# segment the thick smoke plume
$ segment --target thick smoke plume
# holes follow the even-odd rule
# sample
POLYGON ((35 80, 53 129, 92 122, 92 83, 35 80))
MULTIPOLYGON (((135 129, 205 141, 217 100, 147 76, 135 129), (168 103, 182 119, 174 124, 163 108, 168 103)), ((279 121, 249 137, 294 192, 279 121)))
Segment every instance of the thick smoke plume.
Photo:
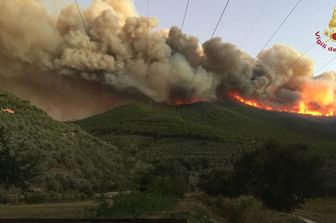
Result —
POLYGON ((29 99, 57 119, 79 118, 103 111, 113 106, 140 99, 164 103, 174 103, 178 99, 188 99, 199 98, 210 100, 226 97, 228 93, 234 91, 247 98, 254 98, 272 106, 294 105, 298 100, 306 100, 321 107, 319 95, 308 96, 303 93, 322 88, 329 97, 323 100, 323 106, 334 106, 335 81, 336 73, 325 73, 316 78, 312 78, 313 64, 312 60, 304 56, 291 47, 277 44, 270 49, 260 52, 256 60, 233 45, 216 38, 201 44, 196 37, 183 34, 175 26, 168 31, 156 29, 158 25, 156 19, 139 16, 130 0, 95 0, 89 8, 83 11, 84 27, 75 5, 68 5, 59 12, 56 17, 51 15, 40 0, 9 0, 0 2, 0 87, 12 91, 18 95, 29 99), (170 66, 174 59, 174 67, 170 66), (194 81, 189 85, 194 76, 194 81))

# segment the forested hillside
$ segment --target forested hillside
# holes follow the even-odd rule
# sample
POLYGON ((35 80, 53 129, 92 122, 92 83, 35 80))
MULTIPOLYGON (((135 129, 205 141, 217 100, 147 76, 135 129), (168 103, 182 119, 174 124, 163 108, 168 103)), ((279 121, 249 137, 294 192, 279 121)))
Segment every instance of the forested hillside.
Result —
POLYGON ((116 144, 125 151, 147 161, 170 159, 182 159, 217 167, 230 167, 233 161, 237 159, 245 151, 253 150, 268 140, 272 139, 284 143, 303 143, 307 145, 311 152, 321 155, 326 159, 326 172, 330 179, 329 184, 336 187, 336 137, 336 119, 319 117, 304 116, 286 113, 266 111, 246 106, 229 100, 212 103, 198 103, 173 107, 159 105, 139 104, 131 104, 113 109, 105 113, 75 122, 87 131, 103 140, 116 144))
POLYGON ((133 186, 135 174, 134 168, 137 164, 137 170, 141 170, 142 163, 138 163, 132 158, 118 151, 117 148, 83 131, 79 126, 69 123, 63 123, 53 120, 44 112, 31 105, 29 102, 22 100, 4 91, 0 91, 0 107, 5 110, 0 111, 0 119, 1 139, 0 145, 1 159, 0 166, 2 167, 0 171, 1 183, 3 187, 10 188, 14 186, 19 187, 25 187, 25 189, 60 192, 69 191, 77 191, 89 194, 99 191, 124 190, 133 186))

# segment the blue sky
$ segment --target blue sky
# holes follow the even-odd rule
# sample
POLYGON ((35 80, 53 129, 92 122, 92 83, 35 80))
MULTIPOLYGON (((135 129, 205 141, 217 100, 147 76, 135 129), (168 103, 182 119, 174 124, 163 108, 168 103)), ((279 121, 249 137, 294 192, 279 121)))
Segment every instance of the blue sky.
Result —
MULTIPOLYGON (((249 53, 254 57, 277 27, 295 5, 297 0, 231 0, 226 12, 216 34, 226 42, 231 42, 249 53), (270 2, 247 40, 243 42, 244 38, 262 9, 268 1, 270 2)), ((336 1, 332 0, 302 0, 299 6, 289 18, 278 33, 272 40, 267 47, 268 48, 277 43, 288 44, 303 52, 309 48, 315 41, 315 34, 318 30, 322 32, 327 28, 332 15, 333 10, 336 5, 336 1)), ((189 34, 197 36, 202 41, 209 39, 221 12, 227 0, 190 0, 190 8, 186 19, 184 31, 189 34)), ((149 0, 150 6, 149 12, 151 16, 157 17, 161 28, 168 28, 172 26, 180 26, 182 21, 184 11, 187 0, 149 0)), ((317 70, 333 57, 336 57, 336 52, 332 53, 316 45, 307 53, 315 62, 315 70, 317 70)), ((133 0, 138 11, 142 16, 147 14, 146 10, 147 0, 133 0)), ((336 61, 320 71, 336 70, 336 61)), ((84 8, 90 4, 91 0, 78 0, 82 7, 84 8)), ((336 47, 336 43, 329 43, 328 45, 336 47)), ((72 0, 64 0, 68 2, 72 0)))

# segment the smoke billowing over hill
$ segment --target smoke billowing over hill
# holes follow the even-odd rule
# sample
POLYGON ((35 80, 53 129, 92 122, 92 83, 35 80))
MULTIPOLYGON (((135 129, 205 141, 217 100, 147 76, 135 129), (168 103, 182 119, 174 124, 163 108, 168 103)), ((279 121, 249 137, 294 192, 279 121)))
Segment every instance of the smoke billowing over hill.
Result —
POLYGON ((314 110, 324 115, 334 115, 336 109, 334 97, 335 93, 335 72, 327 72, 313 79, 313 61, 289 46, 276 45, 259 53, 258 57, 255 59, 233 45, 218 38, 202 43, 195 37, 180 33, 180 29, 173 27, 169 31, 157 29, 158 23, 155 18, 147 18, 139 15, 130 0, 94 0, 91 6, 83 11, 83 15, 87 31, 86 33, 75 5, 68 5, 59 12, 57 17, 51 16, 41 1, 33 0, 0 1, 0 86, 30 100, 57 119, 79 118, 103 111, 111 107, 141 98, 145 98, 162 103, 174 103, 181 99, 185 100, 198 98, 208 100, 220 99, 233 93, 245 98, 279 110, 286 108, 294 112, 314 110), (174 66, 172 70, 172 60, 174 60, 174 66), (205 54, 204 48, 209 48, 205 54), (194 77, 193 83, 189 84, 194 77))

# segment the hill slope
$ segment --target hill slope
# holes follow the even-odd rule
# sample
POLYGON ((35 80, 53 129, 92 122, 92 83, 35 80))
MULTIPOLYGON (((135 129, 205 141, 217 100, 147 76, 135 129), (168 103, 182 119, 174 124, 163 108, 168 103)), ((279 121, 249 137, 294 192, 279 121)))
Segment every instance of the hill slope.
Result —
POLYGON ((203 156, 207 154, 216 158, 222 156, 230 160, 238 152, 255 146, 270 138, 285 142, 297 143, 302 142, 311 144, 313 148, 324 149, 335 147, 336 143, 334 136, 336 132, 336 119, 330 118, 318 118, 307 116, 300 116, 292 114, 265 111, 249 107, 230 101, 223 101, 212 103, 199 103, 174 107, 143 104, 132 104, 116 108, 105 113, 75 122, 90 133, 106 141, 115 143, 132 153, 141 154, 152 159, 153 151, 158 158, 170 156, 174 154, 203 156))
POLYGON ((11 114, 0 110, 0 127, 5 134, 9 139, 9 145, 11 154, 18 159, 24 156, 29 156, 42 155, 43 159, 40 167, 38 176, 33 179, 29 180, 30 185, 45 190, 60 192, 72 190, 88 193, 101 190, 113 190, 119 188, 123 188, 131 184, 133 175, 132 170, 135 160, 121 153, 114 147, 96 138, 84 131, 76 125, 69 123, 63 123, 53 120, 44 112, 29 104, 29 102, 21 100, 14 96, 1 90, 0 93, 0 108, 12 108, 17 113, 11 114))
POLYGON ((121 149, 146 161, 173 159, 182 159, 202 166, 231 167, 233 161, 245 151, 255 148, 267 140, 272 139, 287 143, 304 143, 308 144, 312 152, 323 156, 326 162, 325 171, 328 176, 328 187, 336 189, 336 118, 321 118, 284 113, 266 111, 242 105, 228 100, 212 103, 199 103, 174 107, 143 104, 132 104, 116 108, 105 113, 75 122, 87 131, 105 141, 118 145, 121 149))

